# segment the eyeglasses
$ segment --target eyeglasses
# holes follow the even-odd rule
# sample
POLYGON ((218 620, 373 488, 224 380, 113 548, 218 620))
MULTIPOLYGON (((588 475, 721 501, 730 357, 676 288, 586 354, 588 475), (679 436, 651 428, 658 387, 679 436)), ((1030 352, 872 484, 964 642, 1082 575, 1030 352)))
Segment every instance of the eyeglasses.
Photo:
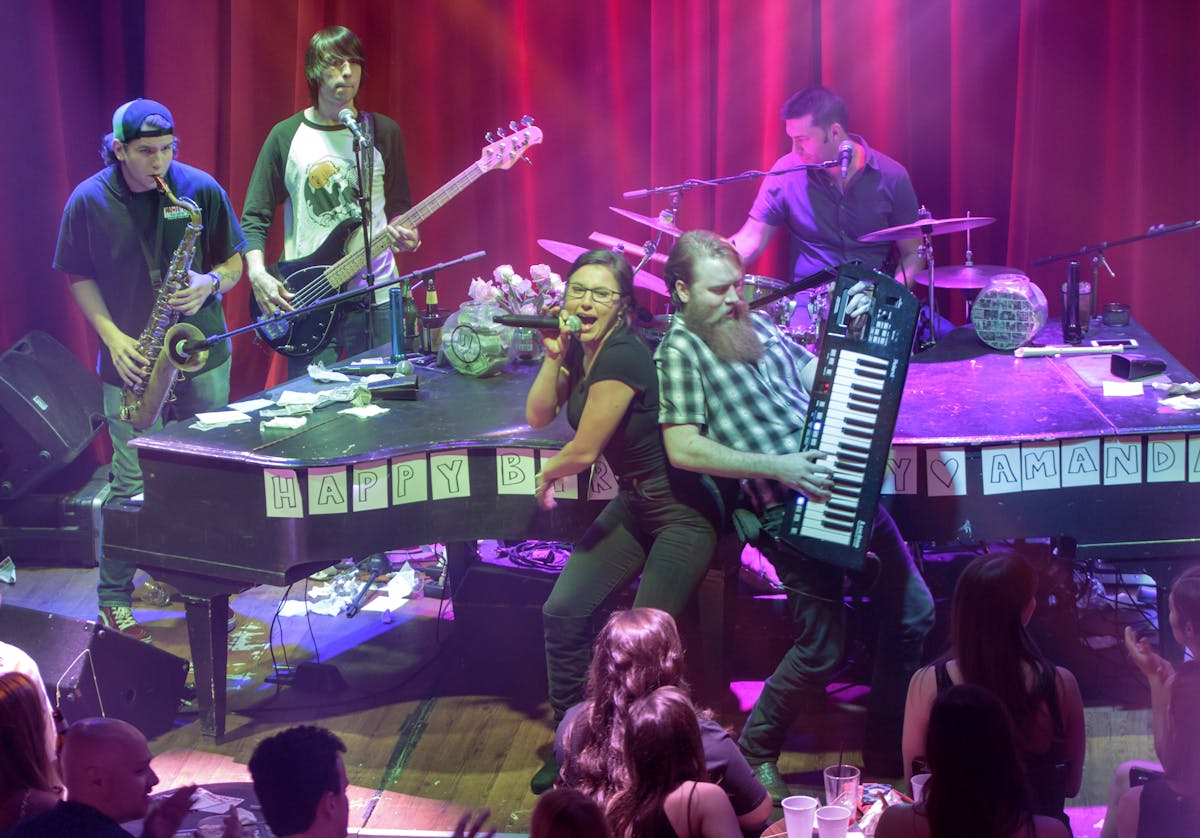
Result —
POLYGON ((612 289, 601 287, 594 287, 590 288, 576 283, 569 283, 566 288, 566 298, 571 299, 582 299, 586 293, 590 293, 593 301, 599 305, 608 305, 620 297, 620 292, 612 289))

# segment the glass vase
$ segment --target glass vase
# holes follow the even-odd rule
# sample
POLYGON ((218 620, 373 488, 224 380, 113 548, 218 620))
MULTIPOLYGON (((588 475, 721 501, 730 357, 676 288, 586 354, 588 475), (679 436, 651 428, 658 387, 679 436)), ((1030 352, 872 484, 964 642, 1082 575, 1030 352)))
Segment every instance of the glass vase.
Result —
POLYGON ((512 357, 515 362, 522 364, 540 363, 544 350, 541 333, 535 329, 522 327, 516 328, 512 343, 512 357))
POLYGON ((497 374, 509 360, 514 328, 493 323, 492 316, 505 313, 498 305, 491 301, 480 302, 466 301, 448 317, 443 328, 443 347, 445 356, 451 365, 461 373, 475 377, 485 377, 497 374))

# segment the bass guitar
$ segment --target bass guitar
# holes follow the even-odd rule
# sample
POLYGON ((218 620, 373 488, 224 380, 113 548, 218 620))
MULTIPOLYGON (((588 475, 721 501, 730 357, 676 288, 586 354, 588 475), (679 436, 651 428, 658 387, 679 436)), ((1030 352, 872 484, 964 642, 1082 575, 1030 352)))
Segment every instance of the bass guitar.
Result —
MULTIPOLYGON (((337 293, 366 266, 365 248, 359 246, 343 253, 350 232, 357 226, 357 222, 348 222, 335 230, 317 250, 305 257, 272 265, 268 268, 293 294, 293 306, 306 306, 337 293)), ((543 132, 532 124, 532 119, 526 117, 516 131, 484 147, 479 158, 447 183, 406 212, 391 220, 412 230, 484 174, 495 169, 508 169, 521 159, 529 148, 542 142, 543 132)), ((256 333, 274 350, 288 357, 304 357, 318 352, 329 340, 340 306, 319 309, 296 318, 281 320, 263 312, 252 294, 249 301, 250 320, 257 323, 256 333)), ((391 245, 391 237, 384 230, 371 239, 371 252, 376 255, 391 245)))

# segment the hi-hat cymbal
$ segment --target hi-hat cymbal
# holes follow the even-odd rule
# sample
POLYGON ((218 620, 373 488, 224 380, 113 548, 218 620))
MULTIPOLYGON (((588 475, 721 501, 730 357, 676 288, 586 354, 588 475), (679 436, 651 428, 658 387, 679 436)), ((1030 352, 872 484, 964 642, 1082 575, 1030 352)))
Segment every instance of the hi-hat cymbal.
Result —
MULTIPOLYGON (((639 261, 644 254, 644 249, 641 245, 637 245, 619 238, 593 231, 589 236, 589 240, 615 251, 619 251, 639 261)), ((661 252, 655 252, 649 261, 659 264, 666 264, 668 256, 661 252)))
POLYGON ((963 231, 987 225, 995 222, 995 217, 983 217, 969 216, 960 218, 936 219, 932 218, 920 219, 911 223, 874 231, 859 237, 858 241, 865 242, 897 241, 903 239, 918 238, 925 234, 938 235, 963 231))
MULTIPOLYGON (((544 239, 538 239, 537 244, 545 250, 570 264, 589 249, 554 240, 544 239)), ((648 291, 654 294, 665 297, 670 295, 664 280, 644 270, 634 273, 634 286, 648 291)))
POLYGON ((610 210, 634 221, 671 236, 679 237, 683 234, 682 230, 672 222, 666 220, 661 216, 652 218, 622 208, 609 206, 610 210))
MULTIPOLYGON (((984 288, 997 276, 1008 274, 1024 275, 1023 271, 1013 267, 990 265, 957 265, 953 266, 935 266, 934 279, 935 287, 939 289, 952 289, 967 290, 984 288)), ((916 281, 927 286, 929 282, 928 271, 922 271, 915 275, 916 281)))

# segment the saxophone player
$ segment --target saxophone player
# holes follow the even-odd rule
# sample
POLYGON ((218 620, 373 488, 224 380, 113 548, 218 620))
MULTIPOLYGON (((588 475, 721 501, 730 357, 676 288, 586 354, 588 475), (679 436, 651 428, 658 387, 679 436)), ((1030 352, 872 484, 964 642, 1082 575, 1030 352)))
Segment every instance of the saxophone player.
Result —
MULTIPOLYGON (((73 298, 101 340, 98 368, 103 384, 105 413, 113 449, 110 477, 112 499, 131 499, 143 490, 136 449, 127 444, 138 432, 121 415, 127 394, 144 386, 155 359, 140 352, 139 337, 147 328, 164 282, 178 280, 164 292, 167 306, 206 335, 227 331, 219 296, 239 281, 245 240, 227 194, 209 174, 174 160, 177 143, 171 111, 158 102, 139 98, 121 105, 113 114, 112 132, 103 138, 101 152, 106 167, 77 185, 64 208, 53 267, 68 275, 73 298), (192 215, 166 196, 171 193, 198 206, 204 230, 192 238, 193 253, 178 277, 168 277, 192 215), (159 190, 158 177, 170 190, 159 190)), ((150 428, 158 428, 164 419, 181 419, 228 403, 231 351, 228 340, 212 347, 203 368, 176 383, 173 400, 150 428)), ((99 624, 148 643, 151 634, 135 620, 131 609, 135 565, 101 557, 98 588, 99 624)))

